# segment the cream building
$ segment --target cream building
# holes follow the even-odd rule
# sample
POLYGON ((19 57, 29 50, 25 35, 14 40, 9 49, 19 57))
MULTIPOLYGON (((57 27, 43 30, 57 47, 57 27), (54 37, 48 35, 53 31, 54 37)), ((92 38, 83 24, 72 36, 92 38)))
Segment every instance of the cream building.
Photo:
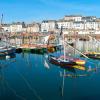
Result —
POLYGON ((36 23, 32 23, 34 24, 28 24, 26 30, 28 33, 39 32, 40 32, 40 24, 36 23))
POLYGON ((22 24, 20 23, 13 23, 15 24, 11 24, 10 27, 10 32, 22 32, 22 24))

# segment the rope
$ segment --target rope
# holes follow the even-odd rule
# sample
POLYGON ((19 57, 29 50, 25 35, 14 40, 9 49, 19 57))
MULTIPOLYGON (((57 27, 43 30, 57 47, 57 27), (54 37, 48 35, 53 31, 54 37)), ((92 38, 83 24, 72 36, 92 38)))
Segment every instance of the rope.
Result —
POLYGON ((9 89, 13 92, 15 96, 23 100, 27 100, 25 98, 17 94, 16 91, 12 88, 10 86, 8 82, 4 77, 4 72, 2 72, 3 80, 3 81, 9 89))
POLYGON ((31 90, 38 100, 42 100, 42 99, 37 93, 35 89, 32 89, 31 85, 29 83, 23 75, 16 69, 16 71, 19 75, 24 81, 29 89, 31 90))
POLYGON ((67 45, 78 52, 86 58, 90 59, 87 57, 87 56, 82 53, 77 49, 73 47, 66 42, 64 42, 68 44, 67 45))
MULTIPOLYGON (((42 100, 40 96, 39 96, 35 90, 36 89, 32 89, 31 85, 29 83, 21 73, 17 71, 19 70, 15 69, 17 73, 24 81, 29 89, 31 90, 38 100, 42 100)), ((17 94, 15 90, 9 86, 9 83, 5 80, 4 80, 9 89, 15 94, 15 96, 24 100, 27 100, 25 98, 17 94)), ((3 67, 2 65, 1 67, 3 67)), ((6 66, 7 66, 7 65, 6 64, 6 66)))
POLYGON ((15 90, 14 89, 10 87, 9 83, 5 80, 4 80, 9 89, 15 94, 15 96, 21 99, 26 100, 25 98, 17 94, 15 90))

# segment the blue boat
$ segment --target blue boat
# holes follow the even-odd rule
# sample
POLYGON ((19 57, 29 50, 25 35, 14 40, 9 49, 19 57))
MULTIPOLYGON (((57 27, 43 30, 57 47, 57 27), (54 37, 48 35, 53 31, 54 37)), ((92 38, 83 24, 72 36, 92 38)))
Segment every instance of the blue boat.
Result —
POLYGON ((0 48, 0 56, 3 56, 12 54, 16 52, 16 49, 12 47, 8 47, 10 48, 0 48))

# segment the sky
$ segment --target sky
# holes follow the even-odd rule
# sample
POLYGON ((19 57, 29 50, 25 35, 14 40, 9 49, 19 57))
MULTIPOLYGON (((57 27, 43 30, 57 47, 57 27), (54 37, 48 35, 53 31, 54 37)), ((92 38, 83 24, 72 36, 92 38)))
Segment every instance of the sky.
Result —
POLYGON ((95 16, 100 17, 100 0, 0 0, 0 14, 1 16, 3 12, 3 23, 14 22, 19 21, 32 22, 37 21, 39 22, 43 20, 55 20, 63 18, 66 15, 76 15, 91 16, 91 15, 95 16))

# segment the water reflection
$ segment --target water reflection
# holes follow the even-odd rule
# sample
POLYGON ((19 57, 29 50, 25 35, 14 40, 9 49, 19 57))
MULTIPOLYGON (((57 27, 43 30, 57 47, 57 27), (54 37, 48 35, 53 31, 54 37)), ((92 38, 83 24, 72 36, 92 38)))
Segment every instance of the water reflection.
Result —
POLYGON ((14 53, 12 54, 8 55, 4 56, 0 56, 0 61, 3 60, 7 60, 8 58, 9 55, 9 57, 9 59, 15 58, 16 56, 16 54, 14 53))
MULTIPOLYGON (((88 70, 84 71, 80 71, 73 68, 63 67, 53 65, 48 62, 47 55, 42 55, 27 53, 22 53, 18 54, 15 54, 10 56, 10 58, 6 59, 6 57, 1 57, 0 62, 0 100, 9 100, 7 99, 14 100, 82 100, 82 98, 88 97, 89 100, 91 100, 91 96, 94 94, 98 96, 98 98, 100 98, 99 94, 100 86, 100 77, 99 73, 100 65, 100 61, 98 60, 89 59, 83 58, 81 59, 85 59, 87 62, 86 66, 88 66, 88 70), (60 97, 64 96, 63 97, 63 98, 60 97), (60 91, 59 89, 60 86, 60 91)), ((59 55, 63 54, 62 50, 51 54, 59 55)), ((70 48, 66 48, 66 50, 69 49, 69 53, 71 51, 70 48)), ((66 53, 68 53, 67 50, 66 53)), ((80 49, 83 47, 79 48, 80 49)))
MULTIPOLYGON (((68 89, 66 89, 66 86, 70 87, 70 83, 71 85, 73 81, 67 79, 69 78, 78 80, 77 79, 78 77, 84 77, 82 75, 84 74, 85 77, 86 72, 82 72, 75 70, 77 69, 71 68, 64 68, 59 66, 55 66, 49 63, 45 57, 46 56, 41 55, 31 54, 23 53, 25 54, 16 54, 16 60, 15 65, 13 64, 12 66, 14 67, 8 67, 6 71, 3 73, 5 73, 4 75, 6 82, 7 83, 3 83, 4 87, 8 87, 10 88, 6 88, 5 94, 6 96, 8 92, 7 92, 8 90, 13 93, 12 96, 14 97, 13 99, 17 98, 19 100, 47 100, 48 97, 48 100, 53 99, 60 100, 62 99, 58 96, 62 96, 65 98, 62 100, 64 100, 67 98, 69 99, 72 94, 71 94, 66 91, 72 91, 68 89), (17 87, 15 86, 14 85, 14 81, 18 83, 17 87), (58 93, 59 87, 60 84, 60 88, 61 87, 59 92, 58 93), (23 90, 23 93, 19 92, 23 90), (47 70, 43 69, 45 68, 49 70, 47 70), (30 67, 31 69, 31 70, 29 69, 30 67), (67 80, 67 85, 66 83, 67 80), (49 91, 49 96, 48 94, 49 91), (37 61, 39 62, 36 62, 37 61), (36 67, 37 66, 39 67, 36 67), (78 76, 79 75, 81 76, 78 76)), ((83 81, 85 81, 84 78, 81 79, 83 79, 82 84, 84 87, 84 82, 83 81)), ((11 63, 7 65, 10 66, 11 66, 11 63)), ((5 82, 4 79, 3 82, 5 82)), ((0 91, 2 91, 1 88, 0 91)), ((75 98, 71 99, 74 100, 74 99, 75 98)), ((5 60, 8 61, 10 60, 5 60)), ((76 94, 79 95, 81 94, 76 94)), ((12 61, 11 59, 10 61, 12 61)), ((78 87, 80 87, 79 85, 78 87)))

